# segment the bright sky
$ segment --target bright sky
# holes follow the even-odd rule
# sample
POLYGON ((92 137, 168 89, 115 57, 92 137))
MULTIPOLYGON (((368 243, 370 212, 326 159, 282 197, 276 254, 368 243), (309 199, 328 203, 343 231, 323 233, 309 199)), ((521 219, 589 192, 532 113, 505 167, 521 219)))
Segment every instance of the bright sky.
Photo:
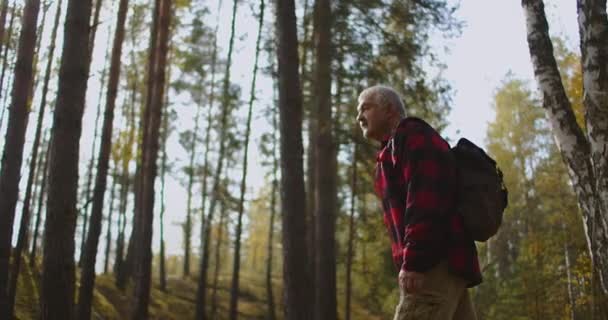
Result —
MULTIPOLYGON (((488 0, 462 0, 457 16, 467 23, 460 38, 451 41, 449 54, 445 56, 446 69, 445 76, 456 91, 449 120, 450 125, 445 133, 455 141, 462 135, 481 145, 484 144, 487 123, 493 120, 494 114, 492 107, 494 92, 508 72, 521 79, 529 79, 530 83, 535 86, 533 71, 526 39, 526 24, 520 1, 488 0)), ((576 2, 565 0, 546 0, 546 9, 552 36, 567 36, 569 47, 578 50, 578 30, 576 16, 576 2)))
MULTIPOLYGON (((447 67, 443 74, 455 90, 451 113, 448 120, 450 124, 445 133, 453 142, 463 135, 483 146, 487 123, 493 119, 492 101, 494 92, 507 73, 512 72, 517 78, 528 79, 534 84, 533 75, 526 40, 525 23, 520 1, 488 0, 463 0, 456 15, 466 23, 461 36, 446 43, 440 36, 431 38, 433 46, 439 48, 447 45, 449 52, 439 55, 447 67)), ((235 45, 235 54, 231 80, 242 85, 243 101, 248 100, 257 27, 257 21, 251 13, 252 7, 248 4, 239 6, 236 28, 238 39, 235 45)), ((108 25, 114 25, 114 15, 108 16, 108 7, 99 28, 84 120, 83 133, 81 141, 81 182, 85 177, 85 160, 90 158, 95 111, 99 94, 99 72, 102 68, 109 34, 108 25)), ((172 254, 182 254, 182 233, 180 223, 184 221, 186 205, 186 191, 176 179, 167 178, 167 200, 166 225, 167 253, 172 254)), ((260 110, 266 106, 272 97, 271 80, 262 77, 258 79, 257 96, 261 98, 256 107, 253 137, 250 147, 249 187, 247 198, 251 198, 263 183, 263 172, 260 168, 258 149, 259 136, 266 126, 267 120, 261 117, 260 110)), ((546 0, 547 10, 552 35, 567 36, 569 48, 578 49, 578 37, 575 2, 566 0, 546 0)), ((218 37, 223 50, 220 54, 225 56, 228 45, 231 1, 223 1, 222 19, 218 37)), ((180 101, 173 101, 180 115, 176 126, 181 130, 194 127, 193 121, 194 115, 193 109, 180 101)), ((170 139, 168 153, 176 169, 186 165, 187 156, 177 141, 177 134, 170 139)), ((25 152, 28 156, 33 137, 35 118, 32 112, 25 152)), ((54 6, 52 6, 47 20, 43 48, 48 40, 54 6)), ((194 226, 193 248, 198 248, 199 239, 198 232, 199 226, 194 226)), ((270 26, 272 10, 267 6, 265 26, 270 26)), ((158 232, 154 232, 154 251, 158 252, 158 232)), ((268 58, 262 55, 260 62, 265 66, 268 58)), ((25 189, 25 175, 21 180, 21 190, 25 189)), ((105 241, 101 241, 100 252, 105 248, 105 241)), ((158 215, 155 219, 155 230, 158 230, 158 215)), ((62 38, 63 32, 60 27, 58 40, 62 38)), ((62 47, 59 42, 57 52, 59 56, 62 47)), ((98 271, 102 260, 101 255, 98 259, 98 271)), ((216 22, 214 17, 208 21, 212 25, 216 22)), ((48 99, 53 100, 55 94, 50 94, 48 99)), ((50 116, 45 120, 50 127, 50 116)), ((239 116, 244 117, 245 112, 241 111, 239 116)), ((129 61, 123 61, 123 65, 127 65, 129 61)), ((6 125, 1 128, 4 134, 6 125)), ((35 99, 34 106, 38 106, 35 99)))

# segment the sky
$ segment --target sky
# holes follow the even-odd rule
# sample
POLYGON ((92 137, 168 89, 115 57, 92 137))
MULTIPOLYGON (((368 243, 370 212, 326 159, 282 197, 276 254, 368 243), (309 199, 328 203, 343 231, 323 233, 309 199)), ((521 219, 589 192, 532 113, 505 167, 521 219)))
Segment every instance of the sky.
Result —
MULTIPOLYGON (((525 21, 520 1, 492 0, 462 0, 456 16, 465 23, 461 36, 447 41, 437 33, 429 40, 446 67, 442 74, 454 90, 451 112, 448 119, 449 125, 443 134, 453 142, 463 135, 483 147, 487 125, 494 117, 492 106, 493 96, 497 88, 509 72, 515 77, 529 81, 531 85, 535 85, 526 39, 525 21)), ((114 25, 114 9, 107 5, 103 14, 97 37, 84 117, 80 151, 81 167, 81 184, 85 177, 86 159, 90 158, 95 115, 95 107, 104 92, 100 90, 100 71, 103 67, 109 38, 113 33, 109 27, 114 25)), ((253 57, 257 32, 257 21, 250 10, 258 11, 258 7, 247 4, 239 6, 236 27, 237 38, 231 76, 233 81, 241 85, 243 92, 242 98, 245 102, 248 98, 253 65, 253 57)), ((273 96, 271 79, 260 75, 255 93, 260 98, 256 103, 254 112, 253 137, 250 147, 250 161, 247 199, 253 198, 264 183, 264 171, 260 167, 261 157, 258 151, 259 135, 268 128, 268 120, 261 115, 261 110, 269 104, 273 96)), ((183 221, 186 208, 186 190, 175 177, 168 177, 166 198, 167 208, 165 225, 168 254, 182 254, 182 232, 179 224, 183 221)), ((576 2, 567 0, 545 0, 551 34, 566 38, 568 47, 578 51, 578 36, 576 14, 576 2)), ((181 130, 194 127, 194 111, 182 97, 172 96, 172 105, 179 113, 175 125, 181 130)), ((228 47, 231 1, 223 1, 218 39, 220 39, 221 55, 225 55, 228 47)), ((176 168, 186 165, 187 155, 178 143, 177 134, 170 137, 168 155, 176 168)), ((33 138, 35 119, 31 113, 25 154, 28 155, 33 138)), ((43 37, 43 48, 48 43, 54 6, 50 9, 43 37)), ((153 251, 159 252, 158 215, 155 220, 153 251)), ((61 55, 63 28, 60 26, 56 55, 61 55)), ((272 22, 272 10, 267 6, 265 24, 267 28, 272 22)), ((198 248, 199 238, 196 223, 194 227, 193 247, 198 248)), ((22 177, 20 190, 25 190, 26 177, 22 177)), ((45 122, 47 127, 51 126, 51 120, 48 115, 45 122)), ((260 62, 265 65, 268 59, 262 55, 260 62)), ((100 256, 97 260, 99 269, 103 260, 100 256)), ((36 110, 39 97, 35 97, 34 104, 36 110)), ((208 22, 212 25, 216 23, 214 18, 208 22)), ((233 173, 240 172, 237 167, 233 173)), ((244 112, 237 116, 244 117, 244 112)), ((458 2, 447 0, 453 4, 458 2)), ((123 65, 129 64, 123 60, 123 65)), ((0 129, 5 130, 5 124, 0 129)))
MULTIPOLYGON (((466 23, 462 36, 449 42, 449 53, 443 56, 447 69, 444 74, 446 79, 451 83, 456 92, 453 98, 452 111, 448 119, 450 124, 445 133, 454 142, 462 135, 481 146, 485 145, 486 124, 494 119, 492 104, 494 94, 509 71, 517 78, 528 80, 535 87, 534 76, 526 39, 526 24, 520 1, 488 0, 468 0, 462 2, 456 15, 466 23)), ((550 26, 550 31, 553 36, 566 36, 568 47, 578 50, 578 30, 576 16, 576 1, 562 0, 546 0, 546 10, 550 26)))

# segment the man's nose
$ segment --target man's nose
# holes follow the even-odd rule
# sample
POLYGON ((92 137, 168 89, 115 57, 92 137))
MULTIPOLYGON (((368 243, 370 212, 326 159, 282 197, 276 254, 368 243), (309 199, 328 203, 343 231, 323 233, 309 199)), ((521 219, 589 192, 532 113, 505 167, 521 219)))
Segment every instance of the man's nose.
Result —
POLYGON ((359 122, 363 120, 362 113, 360 112, 358 112, 356 119, 357 122, 359 122))

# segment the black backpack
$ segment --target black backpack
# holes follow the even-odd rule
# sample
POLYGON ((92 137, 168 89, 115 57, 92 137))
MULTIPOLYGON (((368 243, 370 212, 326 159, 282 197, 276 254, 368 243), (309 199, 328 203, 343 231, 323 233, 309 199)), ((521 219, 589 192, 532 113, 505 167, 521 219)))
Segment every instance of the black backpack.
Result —
POLYGON ((485 151, 467 139, 461 138, 452 150, 458 170, 458 199, 457 206, 464 218, 465 231, 476 241, 486 241, 492 236, 496 234, 501 224, 504 210, 508 204, 508 192, 503 180, 503 176, 495 161, 487 155, 485 151))

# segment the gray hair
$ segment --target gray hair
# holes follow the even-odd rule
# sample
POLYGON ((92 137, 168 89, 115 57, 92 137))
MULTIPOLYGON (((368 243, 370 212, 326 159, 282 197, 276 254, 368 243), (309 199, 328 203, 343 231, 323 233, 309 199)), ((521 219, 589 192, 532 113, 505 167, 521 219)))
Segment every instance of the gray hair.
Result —
POLYGON ((396 111, 397 111, 401 118, 405 118, 406 114, 405 107, 401 98, 398 92, 394 89, 390 87, 382 85, 375 85, 364 90, 360 93, 359 98, 368 97, 375 103, 380 106, 390 106, 396 111))

